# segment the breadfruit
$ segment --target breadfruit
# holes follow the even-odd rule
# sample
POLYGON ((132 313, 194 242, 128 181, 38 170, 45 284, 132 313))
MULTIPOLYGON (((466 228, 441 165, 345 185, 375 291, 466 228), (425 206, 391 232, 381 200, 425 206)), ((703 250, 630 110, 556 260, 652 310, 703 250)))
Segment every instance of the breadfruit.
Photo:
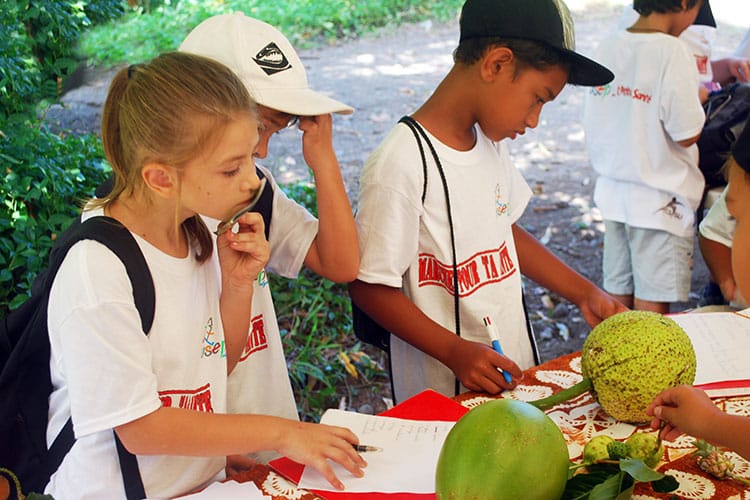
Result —
POLYGON ((538 408, 547 409, 591 390, 604 411, 616 420, 633 423, 643 423, 651 420, 645 411, 657 394, 668 388, 683 384, 693 384, 696 368, 696 357, 689 337, 675 321, 657 313, 642 311, 627 311, 610 317, 595 327, 584 342, 581 353, 583 379, 578 384, 546 398, 532 402, 538 408))

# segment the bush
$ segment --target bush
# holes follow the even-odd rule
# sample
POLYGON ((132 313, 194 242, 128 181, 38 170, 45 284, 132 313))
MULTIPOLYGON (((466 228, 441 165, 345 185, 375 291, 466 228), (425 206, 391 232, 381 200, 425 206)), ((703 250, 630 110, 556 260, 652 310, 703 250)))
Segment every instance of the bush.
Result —
POLYGON ((274 1, 252 0, 167 0, 147 13, 142 9, 127 14, 117 21, 88 30, 81 40, 81 54, 98 65, 109 66, 147 61, 164 51, 176 50, 183 39, 196 25, 210 16, 239 11, 273 25, 288 37, 293 46, 297 48, 353 37, 386 25, 430 19, 446 20, 456 15, 464 0, 278 0, 274 1))
MULTIPOLYGON (((352 331, 351 308, 346 287, 321 277, 305 268, 297 279, 289 279, 269 274, 270 282, 289 373, 300 417, 308 421, 318 421, 325 409, 339 406, 340 400, 354 401, 361 390, 376 392, 375 383, 387 381, 388 377, 383 362, 376 359, 379 353, 369 356, 366 351, 378 351, 373 348, 368 350, 357 341, 352 331)), ((304 181, 281 187, 286 193, 313 213, 317 212, 316 192, 314 186, 304 181)))
POLYGON ((0 213, 0 317, 21 304, 29 296, 32 281, 38 272, 46 267, 48 253, 56 237, 79 214, 82 201, 93 194, 95 188, 106 178, 109 168, 104 159, 99 139, 92 135, 62 137, 50 132, 36 120, 16 116, 0 124, 0 157, 5 167, 0 188, 0 197, 3 201, 0 213))
POLYGON ((57 98, 63 79, 80 64, 75 55, 75 46, 84 29, 96 23, 100 23, 121 15, 125 12, 122 0, 75 1, 71 0, 4 0, 3 7, 0 11, 0 115, 6 118, 13 114, 28 112, 40 98, 57 98))

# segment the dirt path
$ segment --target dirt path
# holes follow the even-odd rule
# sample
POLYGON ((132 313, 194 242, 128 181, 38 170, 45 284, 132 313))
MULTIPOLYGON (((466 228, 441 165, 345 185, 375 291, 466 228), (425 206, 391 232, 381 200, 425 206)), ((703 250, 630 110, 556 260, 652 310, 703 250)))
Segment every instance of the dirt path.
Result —
MULTIPOLYGON (((444 24, 424 23, 385 30, 378 34, 332 46, 299 51, 313 88, 330 91, 337 98, 358 108, 354 115, 334 119, 335 145, 351 199, 356 207, 359 173, 366 156, 378 144, 400 116, 412 112, 427 97, 451 66, 451 53, 457 41, 457 22, 444 24)), ((591 199, 594 177, 586 155, 580 117, 583 88, 567 87, 555 101, 545 107, 539 127, 511 143, 511 151, 518 166, 536 193, 521 223, 574 268, 598 284, 600 280, 602 233, 599 215, 591 199)), ((578 349, 589 329, 573 306, 532 283, 528 283, 526 293, 544 360, 578 349)), ((100 110, 112 72, 93 72, 87 84, 63 96, 64 107, 56 106, 48 112, 48 121, 78 132, 97 130, 100 110)), ((589 55, 599 39, 615 27, 622 7, 586 3, 586 7, 574 11, 578 50, 589 55)), ((299 147, 299 131, 289 130, 275 137, 265 163, 282 183, 309 177, 299 147)), ((743 32, 740 28, 720 26, 714 54, 726 55, 739 41, 743 32)), ((691 302, 677 307, 693 307, 707 276, 705 265, 697 252, 691 302)))

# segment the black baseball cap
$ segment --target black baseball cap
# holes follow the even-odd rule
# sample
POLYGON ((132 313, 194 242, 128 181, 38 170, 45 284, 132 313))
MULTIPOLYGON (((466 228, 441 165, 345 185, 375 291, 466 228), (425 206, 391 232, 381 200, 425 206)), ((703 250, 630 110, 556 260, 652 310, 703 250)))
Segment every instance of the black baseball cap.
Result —
POLYGON ((586 86, 597 86, 607 84, 615 77, 609 69, 575 52, 574 30, 572 18, 568 9, 562 0, 467 0, 462 7, 460 22, 460 41, 471 39, 490 37, 515 38, 542 42, 564 53, 571 66, 568 83, 586 86))
POLYGON ((750 125, 746 125, 734 145, 732 151, 732 156, 738 165, 750 175, 750 125))

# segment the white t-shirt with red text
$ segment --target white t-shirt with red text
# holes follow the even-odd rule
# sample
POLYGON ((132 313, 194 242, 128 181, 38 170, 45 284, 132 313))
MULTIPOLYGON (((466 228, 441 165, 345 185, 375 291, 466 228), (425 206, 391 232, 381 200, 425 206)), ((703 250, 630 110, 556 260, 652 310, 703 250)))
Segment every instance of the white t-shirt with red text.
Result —
MULTIPOLYGON (((511 226, 522 214, 531 196, 531 191, 520 173, 511 163, 506 144, 491 142, 477 125, 475 147, 465 152, 452 149, 430 136, 442 164, 448 185, 456 247, 459 282, 461 337, 488 344, 492 342, 482 319, 487 316, 497 325, 505 354, 524 369, 534 365, 534 347, 526 329, 522 298, 521 276, 511 226)), ((443 186, 438 171, 426 145, 425 149, 428 168, 426 198, 421 200, 424 176, 416 140, 406 125, 398 124, 369 158, 362 173, 357 221, 361 256, 359 280, 399 288, 429 317, 449 330, 455 331, 453 270, 450 229, 443 186)), ((392 334, 391 339, 392 374, 396 400, 401 401, 428 388, 449 396, 454 396, 455 377, 450 369, 392 334)))

